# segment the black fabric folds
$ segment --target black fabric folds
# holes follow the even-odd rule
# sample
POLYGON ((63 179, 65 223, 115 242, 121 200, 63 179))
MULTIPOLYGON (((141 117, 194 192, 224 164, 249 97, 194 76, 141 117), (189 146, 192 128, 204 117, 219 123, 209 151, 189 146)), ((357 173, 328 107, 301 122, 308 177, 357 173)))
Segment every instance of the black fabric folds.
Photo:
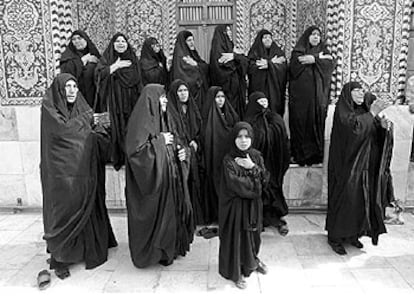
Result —
POLYGON ((289 100, 289 124, 291 135, 291 152, 294 159, 299 165, 309 165, 322 163, 323 159, 325 122, 329 100, 329 93, 331 76, 334 66, 333 59, 321 58, 321 53, 326 54, 330 54, 323 41, 316 46, 312 48, 309 42, 309 36, 316 30, 320 31, 317 27, 313 26, 308 28, 300 38, 293 51, 290 59, 289 100), (313 55, 315 59, 315 64, 301 64, 297 58, 304 55, 313 55))
POLYGON ((205 194, 205 217, 208 223, 217 222, 218 216, 218 197, 217 192, 219 185, 222 162, 224 156, 228 151, 228 136, 235 123, 239 121, 239 117, 226 98, 223 108, 219 108, 215 102, 215 98, 218 92, 223 90, 221 87, 211 86, 207 93, 206 101, 203 107, 202 116, 204 126, 202 139, 203 143, 204 156, 205 182, 205 186, 204 190, 205 194))
POLYGON ((389 167, 392 154, 393 140, 393 130, 382 128, 377 117, 373 117, 369 110, 369 106, 373 96, 367 92, 364 104, 358 106, 353 102, 351 94, 352 89, 361 87, 359 83, 351 82, 344 86, 335 110, 329 155, 328 170, 328 212, 326 222, 326 229, 331 240, 342 241, 352 240, 363 235, 371 236, 373 244, 377 244, 379 235, 386 232, 385 226, 383 222, 385 209, 394 199, 392 180, 389 167))
POLYGON ((98 99, 97 100, 96 112, 102 112, 109 111, 111 123, 112 161, 115 169, 118 170, 125 164, 125 136, 129 117, 139 97, 142 86, 141 78, 138 65, 138 61, 134 51, 129 43, 126 51, 121 54, 115 51, 114 47, 114 43, 120 35, 127 41, 126 36, 120 33, 116 33, 111 40, 108 46, 98 64, 95 73, 97 84, 98 99), (115 63, 118 58, 122 60, 129 60, 132 62, 131 66, 117 70, 110 75, 110 66, 115 63))
POLYGON ((248 76, 249 78, 249 95, 256 91, 261 91, 265 94, 269 101, 270 110, 279 114, 283 117, 285 110, 285 95, 287 79, 287 65, 286 61, 280 64, 271 61, 275 56, 280 57, 285 57, 284 51, 273 41, 270 48, 265 48, 262 41, 263 36, 268 34, 273 35, 267 30, 264 29, 259 31, 251 48, 248 54, 249 64, 248 76), (255 62, 261 59, 266 59, 269 67, 266 69, 259 69, 255 62))
POLYGON ((246 77, 248 66, 248 60, 244 55, 240 54, 233 53, 234 44, 230 39, 226 32, 227 25, 218 25, 215 29, 212 41, 210 55, 210 71, 211 85, 217 86, 221 86, 234 109, 238 114, 240 118, 243 118, 246 106, 246 92, 247 86, 246 77), (219 60, 223 53, 232 53, 234 54, 234 59, 226 63, 220 63, 219 60))
POLYGON ((185 40, 193 34, 188 31, 182 31, 178 33, 174 49, 171 73, 171 81, 178 79, 184 80, 190 86, 190 93, 196 102, 199 108, 201 109, 204 102, 205 94, 209 85, 209 75, 208 64, 203 60, 201 58, 196 50, 190 50, 185 40), (197 62, 197 66, 193 66, 184 61, 183 57, 190 57, 197 62))
POLYGON ((61 73, 71 73, 77 80, 79 89, 83 95, 90 107, 93 107, 96 94, 96 88, 94 78, 94 72, 96 67, 96 63, 88 63, 84 65, 81 59, 85 54, 90 54, 99 59, 101 56, 98 50, 85 32, 80 30, 76 30, 71 35, 69 44, 68 44, 59 61, 60 69, 61 73), (77 35, 84 39, 87 43, 86 48, 79 52, 72 43, 72 38, 77 35))
POLYGON ((253 147, 261 152, 264 159, 264 163, 266 168, 270 174, 269 184, 263 191, 262 195, 264 206, 264 226, 270 225, 277 226, 280 224, 280 218, 288 214, 288 208, 283 191, 283 182, 285 173, 289 167, 290 157, 289 142, 285 124, 281 116, 268 108, 264 108, 256 101, 262 98, 266 98, 265 94, 260 92, 254 92, 249 97, 249 103, 247 107, 246 117, 246 121, 252 125, 255 136, 253 143, 253 147))
POLYGON ((220 240, 219 255, 219 273, 225 278, 236 282, 242 275, 248 277, 258 266, 258 254, 260 249, 261 241, 260 234, 262 230, 262 188, 266 185, 268 178, 263 159, 258 151, 252 148, 247 151, 239 151, 235 145, 235 140, 240 130, 246 129, 251 136, 252 132, 252 128, 247 122, 238 122, 231 133, 229 153, 224 156, 221 172, 221 181, 219 189, 219 236, 220 240), (235 157, 246 157, 247 153, 252 160, 256 165, 250 170, 243 168, 236 163, 235 157))
POLYGON ((178 255, 184 256, 189 249, 193 238, 194 226, 192 208, 187 184, 189 168, 190 151, 180 136, 181 127, 176 113, 171 109, 165 113, 161 112, 159 100, 160 96, 165 93, 164 88, 158 84, 148 84, 143 90, 140 98, 131 115, 126 141, 127 162, 126 167, 126 194, 128 217, 128 228, 129 246, 132 260, 135 266, 141 268, 158 263, 171 264, 178 255), (166 145, 162 132, 171 132, 174 136, 174 145, 166 145), (186 149, 187 155, 186 160, 179 162, 177 155, 178 147, 186 149))
POLYGON ((139 64, 140 69, 142 78, 142 82, 144 86, 150 83, 157 83, 165 86, 167 83, 168 75, 166 62, 166 58, 162 49, 157 53, 153 50, 152 45, 158 43, 157 39, 153 37, 150 37, 145 40, 141 50, 141 54, 139 64))
POLYGON ((77 81, 72 75, 65 73, 57 75, 42 101, 41 118, 41 159, 40 168, 43 197, 43 208, 44 238, 47 244, 47 249, 55 261, 66 264, 84 262, 88 270, 104 263, 107 259, 109 248, 117 245, 110 223, 105 204, 105 164, 103 160, 108 150, 109 142, 108 137, 103 130, 93 130, 91 124, 93 112, 79 91, 75 102, 70 110, 66 101, 65 86, 66 82, 70 80, 77 81))
POLYGON ((194 215, 196 225, 201 225, 205 224, 204 211, 204 196, 202 188, 202 172, 201 163, 203 154, 201 144, 201 137, 202 121, 200 112, 196 103, 190 95, 187 102, 184 103, 180 101, 177 94, 178 88, 183 85, 189 90, 189 85, 182 80, 178 79, 171 83, 168 95, 169 106, 175 110, 178 115, 182 128, 182 137, 185 141, 186 145, 190 148, 191 152, 189 178, 188 179, 191 199, 194 215), (197 150, 195 150, 193 146, 189 145, 193 140, 197 146, 197 150))

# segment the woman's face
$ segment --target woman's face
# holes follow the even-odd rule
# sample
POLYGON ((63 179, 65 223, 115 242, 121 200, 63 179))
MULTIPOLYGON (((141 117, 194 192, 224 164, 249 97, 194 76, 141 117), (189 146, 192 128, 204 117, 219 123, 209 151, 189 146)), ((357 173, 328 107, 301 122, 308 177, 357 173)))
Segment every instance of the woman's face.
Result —
POLYGON ((180 85, 178 89, 177 90, 177 95, 180 101, 180 102, 184 103, 188 101, 189 96, 189 92, 187 87, 185 86, 187 85, 180 85))
POLYGON ((226 32, 225 32, 231 41, 233 41, 232 34, 232 30, 230 26, 226 26, 226 32))
POLYGON ((66 99, 68 103, 74 103, 76 100, 77 95, 78 91, 78 87, 75 81, 73 80, 68 80, 65 85, 65 89, 66 99))
POLYGON ((74 35, 71 40, 73 44, 76 49, 77 50, 81 50, 85 49, 87 45, 87 41, 79 35, 74 35))
POLYGON ((252 141, 252 140, 246 129, 241 129, 238 134, 235 140, 235 144, 238 149, 242 151, 245 151, 249 149, 251 145, 252 141))
POLYGON ((160 103, 161 110, 162 112, 166 112, 167 108, 167 106, 168 100, 166 95, 164 94, 162 94, 159 99, 160 103))
POLYGON ((218 91, 215 97, 215 101, 218 108, 222 108, 224 106, 226 98, 223 91, 218 91))
POLYGON ((355 104, 360 105, 364 102, 364 93, 363 89, 359 88, 354 88, 351 92, 351 97, 355 104))
POLYGON ((186 43, 190 50, 195 50, 195 45, 194 38, 193 36, 189 36, 188 38, 187 36, 186 43))
POLYGON ((264 34, 262 38, 262 42, 265 48, 270 48, 272 43, 272 36, 269 34, 264 34))
POLYGON ((161 48, 159 43, 158 42, 153 44, 152 43, 151 47, 155 53, 159 53, 161 48))
POLYGON ((114 44, 114 49, 119 53, 124 53, 127 49, 128 45, 126 39, 122 36, 118 36, 115 41, 114 44))
POLYGON ((310 36, 309 37, 309 42, 311 45, 312 46, 316 46, 320 43, 321 39, 321 36, 319 30, 315 30, 317 29, 313 30, 310 36))
POLYGON ((257 101, 257 103, 263 107, 264 109, 268 108, 268 99, 266 98, 259 98, 257 101))

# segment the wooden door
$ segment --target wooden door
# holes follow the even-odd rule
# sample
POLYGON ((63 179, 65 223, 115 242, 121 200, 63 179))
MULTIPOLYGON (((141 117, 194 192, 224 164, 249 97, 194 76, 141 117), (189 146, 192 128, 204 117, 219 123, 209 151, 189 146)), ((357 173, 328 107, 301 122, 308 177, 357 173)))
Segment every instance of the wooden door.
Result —
POLYGON ((216 0, 212 1, 204 0, 179 0, 177 3, 177 15, 178 31, 187 30, 193 33, 197 50, 202 58, 208 63, 210 54, 211 42, 214 32, 216 26, 220 24, 227 24, 233 27, 233 34, 235 30, 235 1, 216 0))

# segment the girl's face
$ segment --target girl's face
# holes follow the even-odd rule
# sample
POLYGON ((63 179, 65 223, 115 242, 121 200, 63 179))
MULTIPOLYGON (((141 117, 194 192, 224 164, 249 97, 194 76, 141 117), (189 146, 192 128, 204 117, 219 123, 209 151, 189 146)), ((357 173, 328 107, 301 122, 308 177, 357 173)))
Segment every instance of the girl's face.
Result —
POLYGON ((159 99, 160 103, 161 110, 162 112, 166 112, 167 110, 167 106, 168 100, 166 95, 164 94, 162 94, 159 99))
POLYGON ((151 47, 155 53, 159 53, 161 48, 159 43, 155 43, 151 45, 151 47))
POLYGON ((230 26, 226 26, 226 33, 230 40, 233 41, 232 35, 232 31, 230 26))
POLYGON ((222 108, 224 106, 226 98, 223 91, 218 91, 215 97, 215 101, 218 108, 222 108))
POLYGON ((118 36, 115 41, 114 43, 114 47, 115 51, 122 54, 123 53, 127 50, 128 45, 126 39, 122 36, 118 36))
POLYGON ((190 50, 195 50, 195 45, 194 38, 193 36, 189 36, 186 40, 186 43, 190 50))
POLYGON ((180 101, 180 102, 184 103, 188 101, 189 96, 189 92, 187 87, 185 86, 187 85, 180 85, 178 89, 177 90, 177 94, 180 101))
POLYGON ((81 50, 85 49, 87 45, 87 41, 79 35, 74 35, 72 38, 72 42, 74 46, 77 50, 81 50))
POLYGON ((73 80, 68 80, 65 85, 65 89, 66 99, 68 103, 74 103, 76 100, 77 95, 78 91, 78 87, 75 81, 73 80))
POLYGON ((351 97, 355 104, 360 105, 364 102, 364 93, 363 89, 359 88, 354 88, 351 92, 351 97))
POLYGON ((251 145, 252 141, 252 140, 246 129, 241 129, 238 134, 235 140, 235 144, 237 148, 241 151, 245 151, 249 149, 251 145))
POLYGON ((312 46, 317 46, 319 44, 321 40, 321 36, 319 30, 313 30, 310 36, 309 37, 309 42, 311 45, 312 46))
POLYGON ((272 43, 272 36, 269 34, 265 34, 264 36, 263 34, 262 41, 262 42, 265 48, 270 48, 272 43))
POLYGON ((257 103, 263 107, 264 109, 268 108, 268 99, 266 98, 259 98, 257 101, 257 103))

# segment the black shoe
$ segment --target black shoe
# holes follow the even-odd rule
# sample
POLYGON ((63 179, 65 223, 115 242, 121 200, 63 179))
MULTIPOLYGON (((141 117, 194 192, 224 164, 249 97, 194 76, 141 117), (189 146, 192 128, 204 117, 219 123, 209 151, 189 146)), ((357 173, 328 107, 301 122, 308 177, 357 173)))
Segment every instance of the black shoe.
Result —
POLYGON ((340 255, 346 255, 347 253, 345 249, 341 243, 335 242, 328 240, 328 243, 331 247, 333 251, 340 255))
POLYGON ((268 269, 267 267, 262 261, 258 260, 258 267, 256 269, 257 272, 262 274, 265 275, 268 273, 268 269))
POLYGON ((350 244, 355 247, 359 249, 362 249, 364 247, 362 243, 357 239, 353 241, 350 243, 350 244))

